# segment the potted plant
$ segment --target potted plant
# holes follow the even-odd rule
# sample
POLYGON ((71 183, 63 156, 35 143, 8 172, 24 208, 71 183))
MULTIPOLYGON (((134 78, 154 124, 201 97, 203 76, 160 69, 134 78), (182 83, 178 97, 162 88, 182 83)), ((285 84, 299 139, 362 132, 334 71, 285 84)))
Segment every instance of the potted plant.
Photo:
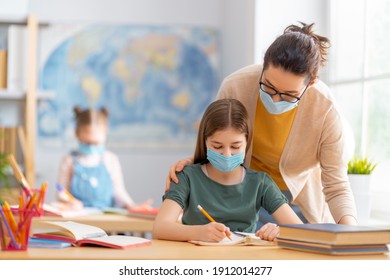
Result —
POLYGON ((367 175, 372 173, 375 169, 377 165, 377 163, 373 163, 369 161, 367 157, 360 158, 358 157, 354 157, 348 164, 348 174, 363 174, 367 175))
POLYGON ((4 153, 0 153, 0 200, 5 200, 9 197, 11 190, 9 176, 11 173, 11 167, 7 159, 7 155, 4 153))
POLYGON ((371 175, 377 166, 377 163, 373 163, 366 157, 354 157, 348 164, 348 174, 349 180, 356 204, 358 219, 359 223, 368 223, 370 215, 371 209, 371 188, 370 184, 371 180, 371 175))

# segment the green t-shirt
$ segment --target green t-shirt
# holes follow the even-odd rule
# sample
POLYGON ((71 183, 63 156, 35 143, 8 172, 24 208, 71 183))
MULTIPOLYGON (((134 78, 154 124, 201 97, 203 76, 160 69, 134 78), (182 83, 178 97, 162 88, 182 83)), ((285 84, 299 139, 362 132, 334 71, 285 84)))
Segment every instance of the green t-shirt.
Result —
POLYGON ((179 184, 171 183, 169 191, 163 197, 163 199, 170 199, 178 203, 183 209, 182 223, 189 225, 209 224, 209 220, 198 210, 197 205, 201 205, 216 221, 224 224, 229 227, 231 231, 254 232, 256 229, 259 209, 262 207, 271 214, 277 210, 281 205, 288 202, 286 198, 281 192, 269 175, 267 173, 246 169, 246 175, 241 183, 233 185, 223 185, 212 180, 204 174, 199 163, 191 166, 186 166, 182 172, 178 173, 179 184))

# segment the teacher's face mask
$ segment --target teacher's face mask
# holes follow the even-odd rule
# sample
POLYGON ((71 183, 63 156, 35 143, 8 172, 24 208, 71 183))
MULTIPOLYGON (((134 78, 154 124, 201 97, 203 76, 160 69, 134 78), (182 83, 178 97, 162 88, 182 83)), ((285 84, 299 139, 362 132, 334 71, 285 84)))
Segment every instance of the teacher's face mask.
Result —
POLYGON ((298 105, 298 102, 294 103, 289 102, 285 101, 273 102, 272 97, 261 89, 260 90, 260 96, 261 100, 267 111, 271 114, 281 114, 293 109, 298 105))

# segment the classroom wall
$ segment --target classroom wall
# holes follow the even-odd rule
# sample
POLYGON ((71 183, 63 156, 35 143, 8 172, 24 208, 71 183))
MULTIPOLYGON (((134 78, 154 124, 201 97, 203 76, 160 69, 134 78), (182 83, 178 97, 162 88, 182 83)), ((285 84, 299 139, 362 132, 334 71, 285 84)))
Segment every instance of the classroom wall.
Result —
POLYGON ((15 17, 24 16, 27 14, 28 10, 29 0, 0 0, 0 15, 3 16, 15 17))
MULTIPOLYGON (((323 6, 318 4, 328 0, 314 0, 315 4, 310 0, 297 0, 293 4, 286 0, 269 1, 263 0, 169 0, 98 0, 30 0, 29 7, 29 13, 35 14, 41 21, 54 22, 91 22, 171 24, 205 25, 219 28, 221 33, 220 44, 221 55, 220 59, 221 71, 221 79, 238 68, 252 63, 261 61, 261 57, 254 58, 259 49, 263 50, 268 41, 279 33, 286 24, 299 19, 291 16, 296 15, 304 17, 315 18, 320 16, 323 6), (254 18, 256 1, 262 7, 263 11, 260 21, 265 28, 255 29, 254 18), (262 40, 255 45, 255 32, 263 35, 268 40, 262 40), (287 5, 288 9, 280 8, 287 5)), ((193 150, 148 150, 144 149, 118 153, 123 169, 126 186, 133 198, 137 201, 141 201, 150 197, 154 199, 156 207, 160 204, 165 185, 165 179, 170 165, 180 159, 192 154, 193 150)), ((53 186, 56 180, 60 159, 66 151, 44 151, 38 144, 36 156, 37 164, 37 183, 48 180, 49 186, 53 186)), ((54 196, 54 191, 49 191, 48 199, 52 200, 54 196)))
MULTIPOLYGON (((102 0, 98 1, 92 0, 30 0, 29 13, 36 15, 40 21, 52 23, 71 22, 137 23, 144 24, 175 24, 196 25, 216 27, 220 29, 221 65, 220 79, 235 70, 253 62, 253 38, 254 0, 163 0, 102 0)), ((144 149, 140 150, 122 151, 117 153, 121 162, 124 174, 125 183, 132 197, 137 201, 141 201, 150 197, 154 200, 156 206, 160 205, 165 186, 165 179, 168 173, 169 165, 184 157, 192 155, 192 149, 150 150, 144 149)), ((59 162, 65 151, 52 151, 44 150, 38 144, 36 156, 37 160, 37 184, 44 180, 49 182, 49 186, 54 185, 58 171, 59 162)), ((54 191, 49 191, 48 200, 54 199, 54 191)))

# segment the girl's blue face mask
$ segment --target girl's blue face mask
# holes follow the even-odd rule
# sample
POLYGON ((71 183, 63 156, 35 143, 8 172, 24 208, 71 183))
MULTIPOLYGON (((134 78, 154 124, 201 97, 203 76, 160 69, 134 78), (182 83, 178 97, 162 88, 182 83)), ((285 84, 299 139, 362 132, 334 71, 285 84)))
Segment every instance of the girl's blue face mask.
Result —
POLYGON ((86 144, 86 143, 79 142, 79 150, 80 154, 87 155, 97 155, 101 154, 105 151, 105 147, 106 146, 102 145, 86 144))
POLYGON ((217 169, 222 172, 230 172, 239 166, 244 162, 245 153, 243 152, 230 156, 225 156, 214 151, 209 148, 207 148, 207 158, 212 165, 217 169))

